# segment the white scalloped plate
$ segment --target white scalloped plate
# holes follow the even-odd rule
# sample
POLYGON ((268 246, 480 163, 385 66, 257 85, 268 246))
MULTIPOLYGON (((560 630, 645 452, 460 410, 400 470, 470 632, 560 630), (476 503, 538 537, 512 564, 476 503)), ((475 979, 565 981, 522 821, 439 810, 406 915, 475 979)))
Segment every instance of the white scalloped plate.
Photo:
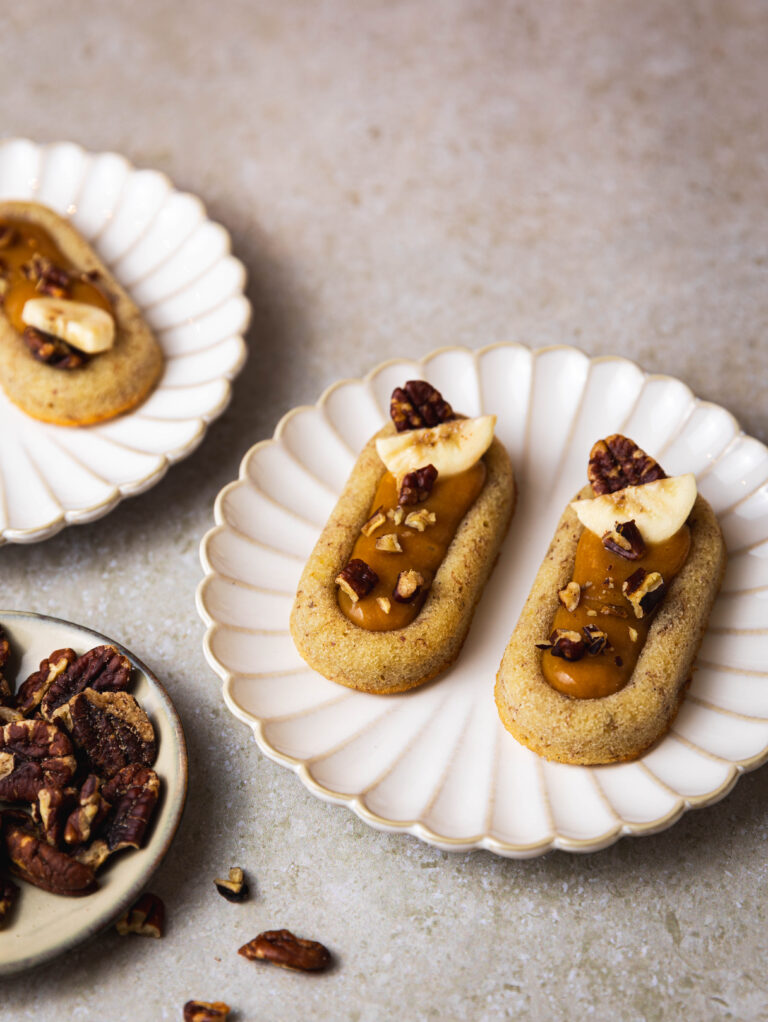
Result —
POLYGON ((134 672, 130 690, 150 717, 158 739, 158 754, 154 767, 161 780, 161 797, 144 848, 119 853, 98 875, 99 888, 87 897, 73 898, 58 896, 21 882, 19 899, 0 933, 0 976, 25 970, 57 956, 96 935, 120 917, 141 893, 168 851, 182 816, 186 797, 188 768, 186 746, 182 726, 172 702, 158 680, 144 664, 120 644, 89 628, 51 617, 30 612, 0 610, 0 624, 10 639, 15 678, 24 680, 52 650, 70 647, 80 653, 103 643, 111 643, 132 662, 134 672))
POLYGON ((206 575, 198 590, 198 610, 208 627, 203 648, 210 664, 223 680, 224 699, 232 712, 251 726, 261 751, 293 769, 309 789, 322 799, 346 805, 374 828, 408 832, 445 850, 484 848, 506 856, 529 857, 557 848, 575 851, 599 850, 627 834, 647 834, 667 828, 688 808, 710 804, 727 794, 741 772, 759 766, 768 756, 768 449, 743 433, 728 411, 697 399, 681 381, 647 374, 623 358, 590 358, 574 348, 558 347, 533 351, 521 345, 501 345, 481 350, 443 349, 418 362, 404 360, 382 364, 362 380, 344 381, 326 391, 315 406, 295 409, 281 420, 272 439, 256 445, 244 456, 238 480, 221 490, 215 505, 216 526, 202 539, 201 557, 206 575), (701 491, 718 513, 730 552, 727 573, 700 652, 693 684, 670 733, 636 763, 593 768, 548 763, 517 743, 500 725, 492 697, 500 658, 565 504, 582 485, 593 440, 618 430, 632 437, 672 474, 695 471, 701 491), (295 650, 288 631, 289 612, 300 572, 364 442, 385 421, 391 389, 414 376, 429 379, 463 414, 497 413, 497 433, 510 450, 521 495, 502 554, 478 608, 469 637, 455 665, 439 681, 400 696, 374 696, 345 690, 308 669, 295 650))
POLYGON ((158 339, 166 359, 164 372, 155 390, 139 408, 107 423, 75 429, 37 422, 16 408, 0 389, 0 542, 28 543, 45 539, 70 524, 90 522, 109 512, 122 498, 143 492, 159 481, 170 465, 191 453, 200 444, 209 423, 224 411, 230 397, 230 383, 245 362, 244 335, 251 309, 244 295, 245 269, 231 254, 227 230, 208 219, 202 202, 192 195, 176 191, 162 172, 136 169, 115 153, 91 154, 69 141, 43 146, 22 138, 0 141, 0 200, 23 199, 39 201, 70 219, 133 297, 158 339))

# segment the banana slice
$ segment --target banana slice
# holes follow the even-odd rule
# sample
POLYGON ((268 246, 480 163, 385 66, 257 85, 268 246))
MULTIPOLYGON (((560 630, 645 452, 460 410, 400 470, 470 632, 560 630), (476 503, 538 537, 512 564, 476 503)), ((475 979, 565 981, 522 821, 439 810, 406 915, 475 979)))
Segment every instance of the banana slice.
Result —
POLYGON ((57 337, 83 352, 90 354, 98 354, 111 348, 114 344, 115 326, 113 317, 103 309, 93 305, 68 299, 49 297, 42 297, 27 300, 23 307, 21 319, 25 324, 57 337))
POLYGON ((486 415, 473 419, 462 419, 449 421, 434 427, 407 431, 389 437, 379 438, 376 442, 377 452, 387 468, 399 481, 408 473, 432 463, 437 470, 439 478, 456 475, 468 469, 480 459, 489 447, 493 439, 496 415, 486 415))
POLYGON ((646 543, 660 543, 674 535, 687 520, 697 496, 695 476, 690 474, 656 480, 639 486, 629 486, 616 492, 602 495, 593 499, 574 501, 570 505, 583 525, 592 532, 601 537, 614 528, 616 523, 633 520, 646 543))

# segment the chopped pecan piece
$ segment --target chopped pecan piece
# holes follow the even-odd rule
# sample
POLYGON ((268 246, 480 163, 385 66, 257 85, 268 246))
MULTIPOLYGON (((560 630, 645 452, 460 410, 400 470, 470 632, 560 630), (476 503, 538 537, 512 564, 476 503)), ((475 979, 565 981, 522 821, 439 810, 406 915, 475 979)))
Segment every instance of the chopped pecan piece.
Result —
POLYGON ((588 477, 596 496, 617 491, 629 485, 640 485, 666 477, 664 471, 654 459, 649 456, 633 441, 619 434, 615 434, 597 442, 591 449, 588 468, 588 477))
MULTIPOLYGON (((101 692, 107 691, 112 692, 124 691, 129 687, 132 668, 129 660, 109 644, 95 647, 70 662, 65 671, 53 681, 42 700, 41 705, 42 715, 49 720, 53 718, 54 711, 69 701, 72 697, 88 688, 101 692)), ((73 651, 65 650, 60 652, 68 654, 73 651)))
POLYGON ((377 550, 384 552, 397 553, 402 553, 402 549, 397 533, 390 533, 382 536, 377 539, 375 545, 377 550))
POLYGON ((352 602, 356 602, 365 596, 374 588, 378 581, 378 575, 361 558, 353 558, 335 579, 336 584, 345 592, 352 602))
POLYGON ((656 608, 665 595, 666 587, 663 578, 659 572, 647 572, 644 568, 639 568, 622 584, 622 590, 631 604, 637 618, 641 618, 650 613, 656 608))
POLYGON ((423 467, 408 473, 403 477, 398 500, 400 506, 418 504, 428 499, 438 475, 438 471, 433 464, 429 464, 423 467))
POLYGON ((58 846, 63 838, 67 818, 77 799, 76 789, 50 786, 43 786, 38 792, 36 801, 32 806, 32 817, 40 826, 42 835, 49 844, 58 846))
POLYGON ((16 232, 11 226, 6 224, 7 225, 0 225, 0 250, 9 247, 16 242, 16 232))
POLYGON ((391 610, 391 601, 386 597, 377 597, 376 602, 384 614, 389 614, 391 610))
POLYGON ((327 969, 331 963, 331 955, 327 948, 319 942, 295 937, 293 933, 285 929, 264 932, 240 948, 238 953, 249 960, 263 960, 282 967, 298 971, 321 971, 327 969))
POLYGON ((604 604, 599 607, 599 615, 622 618, 628 618, 628 611, 623 607, 611 604, 604 604))
POLYGON ((17 694, 16 705, 25 716, 30 716, 38 707, 52 685, 76 659, 76 653, 71 649, 67 648, 54 651, 49 657, 41 661, 38 671, 30 675, 20 687, 17 694))
POLYGON ((64 788, 74 775, 77 766, 71 741, 56 725, 38 719, 13 721, 0 728, 0 799, 10 802, 35 802, 40 789, 46 786, 64 788))
POLYGON ((35 286, 36 290, 40 293, 48 296, 62 298, 67 296, 70 283, 70 275, 63 269, 52 264, 42 269, 36 281, 35 286))
POLYGON ((183 1022, 226 1022, 229 1016, 230 1006, 223 1002, 206 1002, 191 1000, 185 1003, 183 1011, 183 1022))
POLYGON ((551 655, 571 661, 579 660, 584 656, 587 650, 587 643, 579 632, 574 630, 557 628, 551 634, 549 640, 551 644, 551 655))
POLYGON ((214 882, 217 890, 225 899, 231 902, 238 903, 246 900, 249 894, 249 888, 244 876, 243 870, 238 867, 229 868, 228 879, 221 879, 217 878, 214 882))
POLYGON ((23 332, 22 339, 33 356, 38 361, 46 364, 55 369, 70 370, 79 368, 88 361, 88 357, 85 353, 77 351, 64 341, 50 334, 45 333, 33 327, 27 326, 23 332))
POLYGON ((115 924, 117 930, 120 935, 134 934, 156 938, 163 938, 165 929, 165 907, 161 898, 154 894, 147 892, 140 897, 134 904, 115 924))
POLYGON ((407 381, 403 388, 395 388, 391 396, 390 414, 398 432, 419 428, 430 427, 455 418, 452 408, 443 398, 438 390, 425 381, 407 381))
POLYGON ((101 779, 94 774, 89 774, 78 793, 78 805, 70 814, 66 822, 63 836, 65 844, 72 845, 83 845, 91 839, 92 833, 96 830, 106 817, 111 807, 101 794, 101 779))
POLYGON ((396 508, 387 510, 387 517, 391 519, 395 525, 400 525, 403 521, 406 513, 404 507, 398 505, 396 508))
POLYGON ((34 252, 29 260, 20 266, 20 272, 25 278, 35 284, 41 275, 52 267, 53 265, 49 259, 38 252, 34 252))
POLYGON ((3 821, 4 840, 13 873, 40 888, 55 894, 71 896, 89 895, 96 887, 93 870, 50 845, 33 833, 31 820, 29 826, 6 814, 3 821))
POLYGON ((600 654, 604 651, 608 641, 608 634, 594 625, 586 625, 581 628, 587 642, 586 653, 591 656, 596 656, 600 654))
POLYGON ((628 560, 636 560, 642 557, 646 550, 645 542, 634 520, 622 523, 617 522, 613 530, 602 536, 602 543, 605 548, 628 560))
POLYGON ((19 892, 19 888, 13 881, 8 878, 0 876, 0 929, 4 926, 17 900, 19 892))
POLYGON ((638 633, 636 629, 630 626, 628 630, 630 639, 632 642, 636 642, 638 639, 638 633))
POLYGON ((576 581, 570 581, 563 589, 558 591, 558 598, 566 610, 572 613, 576 610, 579 604, 581 596, 581 586, 576 581))
POLYGON ((102 786, 101 796, 110 807, 98 838, 88 846, 76 852, 76 858, 96 869, 100 868, 110 855, 129 847, 137 849, 141 847, 159 797, 160 781, 154 770, 133 762, 121 770, 102 786))
POLYGON ((23 719, 23 714, 12 707, 0 704, 0 726, 23 719))
POLYGON ((363 525, 361 529, 362 534, 366 536, 371 536, 378 528, 386 523, 387 518, 380 506, 363 525))
POLYGON ((392 595, 395 601, 402 603, 410 603, 417 599, 421 591, 424 584, 424 579, 422 575, 413 569, 407 569, 399 573, 394 590, 392 595))
MULTIPOLYGON (((112 778, 128 764, 151 765, 155 760, 157 746, 153 727, 146 714, 132 695, 121 691, 97 691, 87 688, 54 711, 54 719, 61 721, 70 733, 75 743, 85 754, 92 770, 104 778, 112 778)), ((104 791, 108 801, 112 801, 104 791)))
POLYGON ((424 532, 427 527, 436 523, 436 515, 425 507, 418 510, 408 513, 405 519, 405 525, 420 532, 424 532))

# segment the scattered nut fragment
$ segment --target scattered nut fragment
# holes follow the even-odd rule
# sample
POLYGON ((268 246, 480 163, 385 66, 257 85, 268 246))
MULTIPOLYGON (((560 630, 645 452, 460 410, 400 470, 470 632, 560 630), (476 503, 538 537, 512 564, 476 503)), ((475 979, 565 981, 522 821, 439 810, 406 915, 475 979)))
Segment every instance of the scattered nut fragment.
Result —
POLYGON ((439 473, 433 464, 429 464, 404 475, 402 481, 398 501, 399 506, 421 503, 429 497, 439 473))
POLYGON ((637 618, 641 618, 650 613, 656 608, 665 595, 666 587, 663 578, 659 572, 646 572, 644 568, 639 568, 622 584, 622 590, 631 604, 637 618))
POLYGON ((604 604, 599 607, 599 615, 622 618, 628 618, 628 611, 623 607, 611 604, 604 604))
POLYGON ((621 523, 617 521, 613 530, 602 536, 602 543, 605 548, 628 560, 636 560, 642 557, 646 550, 645 542, 634 520, 621 523))
POLYGON ((424 508, 422 508, 417 511, 408 513, 405 519, 405 525, 420 532, 424 532, 427 527, 436 523, 436 514, 424 508))
POLYGON ((287 929, 273 931, 266 931, 241 947, 238 953, 249 960, 263 960, 282 967, 298 971, 323 971, 331 964, 331 955, 327 948, 319 942, 298 938, 287 929))
POLYGON ((361 529, 362 534, 366 536, 371 536, 376 529, 385 524, 387 517, 380 506, 363 525, 361 529))
POLYGON ((27 326, 22 335, 22 339, 35 359, 56 369, 67 370, 72 370, 80 367, 88 361, 88 356, 70 347, 66 342, 32 327, 27 326))
POLYGON ((9 247, 16 241, 16 232, 10 225, 2 225, 0 228, 0 249, 9 247))
POLYGON ((587 643, 579 632, 573 630, 557 628, 550 634, 551 655, 571 661, 575 661, 581 659, 587 651, 587 643))
POLYGON ((396 602, 407 603, 413 602, 419 595, 424 584, 424 579, 422 575, 413 569, 407 569, 399 573, 392 596, 396 602))
POLYGON ((558 597, 561 603, 568 612, 573 613, 577 608, 579 604, 581 596, 581 586, 576 581, 570 581, 563 589, 558 591, 558 597))
POLYGON ((586 651, 589 656, 597 656, 603 652, 608 642, 608 636, 606 632, 593 625, 585 625, 582 630, 587 642, 586 651))
POLYGON ((206 1002, 191 1000, 185 1003, 183 1011, 183 1022, 226 1022, 229 1016, 230 1008, 225 1002, 206 1002))
POLYGON ((110 806, 101 794, 101 779, 94 774, 90 774, 84 782, 78 795, 78 805, 70 814, 66 822, 63 836, 65 844, 74 845, 81 845, 89 841, 92 833, 107 816, 110 806))
POLYGON ((386 597, 377 597, 376 602, 384 614, 389 614, 391 610, 391 601, 386 597))
POLYGON ((404 507, 398 505, 396 508, 387 510, 387 517, 393 521, 395 525, 401 525, 404 519, 406 512, 404 507))
POLYGON ((402 549, 397 533, 390 533, 382 536, 376 540, 376 549, 383 552, 398 553, 402 553, 402 549))
POLYGON ((590 608, 586 610, 586 612, 587 616, 592 617, 596 617, 597 615, 597 611, 593 609, 590 608))
POLYGON ((378 575, 361 558, 353 558, 337 576, 335 582, 350 599, 353 603, 365 596, 374 588, 378 581, 378 575))
POLYGON ((120 935, 136 934, 156 938, 163 938, 165 929, 165 905, 158 895, 147 892, 141 896, 127 912, 116 922, 115 927, 120 935))
POLYGON ((439 391, 426 381, 417 380, 406 382, 403 388, 395 388, 392 394, 390 404, 390 415, 398 432, 419 428, 430 427, 455 418, 452 408, 443 398, 439 391))
POLYGON ((226 900, 236 903, 246 900, 249 894, 249 888, 244 876, 243 870, 238 867, 229 868, 228 879, 216 879, 214 882, 217 890, 226 900))
POLYGON ((632 627, 629 627, 629 636, 631 641, 635 643, 638 639, 638 633, 636 629, 632 627))
POLYGON ((666 474, 657 462, 649 456, 633 441, 619 434, 615 434, 597 442, 591 449, 588 468, 588 478, 596 496, 617 491, 629 485, 640 485, 659 479, 666 478, 666 474))

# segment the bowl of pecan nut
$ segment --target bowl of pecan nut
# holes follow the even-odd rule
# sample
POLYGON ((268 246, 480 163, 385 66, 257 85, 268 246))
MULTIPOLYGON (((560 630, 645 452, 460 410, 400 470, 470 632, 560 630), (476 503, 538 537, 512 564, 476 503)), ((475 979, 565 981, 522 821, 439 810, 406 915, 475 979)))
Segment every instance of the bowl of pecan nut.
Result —
POLYGON ((168 850, 183 812, 187 783, 186 747, 180 721, 166 692, 151 672, 124 647, 93 630, 61 620, 28 612, 0 611, 0 927, 4 938, 0 944, 0 975, 34 966, 84 941, 115 921, 135 899, 168 850))

